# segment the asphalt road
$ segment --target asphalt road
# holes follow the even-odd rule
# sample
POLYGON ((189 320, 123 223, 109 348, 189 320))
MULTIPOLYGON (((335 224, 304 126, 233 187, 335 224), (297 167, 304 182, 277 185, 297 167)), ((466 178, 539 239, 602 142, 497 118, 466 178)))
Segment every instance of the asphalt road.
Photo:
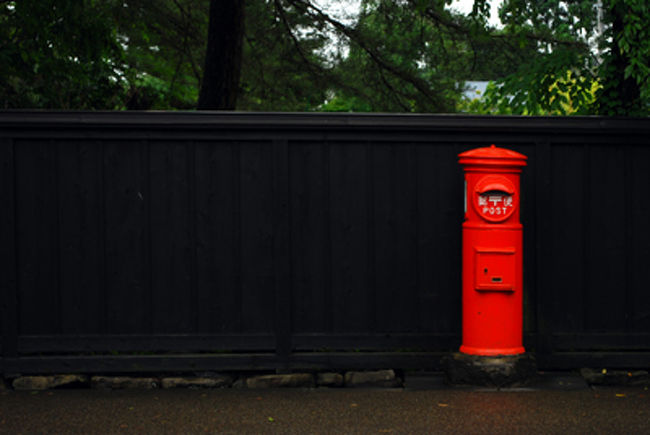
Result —
POLYGON ((0 432, 13 434, 28 433, 261 433, 333 434, 376 433, 382 434, 479 433, 541 433, 545 434, 606 433, 638 434, 650 433, 650 390, 636 388, 581 389, 565 391, 551 390, 497 392, 462 389, 400 390, 352 390, 348 389, 314 390, 132 390, 110 391, 86 390, 59 390, 40 392, 0 391, 0 432))

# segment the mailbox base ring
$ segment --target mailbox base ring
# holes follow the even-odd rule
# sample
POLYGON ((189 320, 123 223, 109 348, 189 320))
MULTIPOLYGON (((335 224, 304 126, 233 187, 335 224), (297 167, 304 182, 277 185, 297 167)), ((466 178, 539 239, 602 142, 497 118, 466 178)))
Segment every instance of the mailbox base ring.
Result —
POLYGON ((460 348, 460 352, 464 354, 482 356, 488 356, 511 355, 519 355, 525 353, 525 348, 522 346, 506 348, 485 348, 463 345, 460 348))

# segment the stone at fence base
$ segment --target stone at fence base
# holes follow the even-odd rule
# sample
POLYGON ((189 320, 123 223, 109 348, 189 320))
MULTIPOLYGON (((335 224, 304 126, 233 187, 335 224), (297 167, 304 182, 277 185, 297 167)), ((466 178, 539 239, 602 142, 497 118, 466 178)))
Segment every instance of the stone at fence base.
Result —
POLYGON ((88 383, 88 376, 71 374, 69 375, 34 376, 25 376, 19 377, 13 380, 12 385, 15 390, 44 390, 58 388, 66 388, 85 387, 88 383))
POLYGON ((402 387, 402 380, 396 376, 394 370, 390 370, 369 371, 361 372, 346 372, 344 382, 346 387, 369 387, 392 388, 402 387))
POLYGON ((231 386, 233 381, 231 377, 222 375, 223 376, 199 377, 173 377, 163 378, 161 381, 161 386, 163 389, 184 388, 227 388, 231 386))
POLYGON ((603 369, 581 368, 580 373, 583 378, 589 385, 612 386, 622 386, 626 385, 633 386, 650 386, 650 374, 644 370, 629 371, 623 370, 611 370, 603 369))
POLYGON ((534 357, 528 353, 517 355, 484 356, 456 353, 444 357, 441 361, 449 383, 453 385, 469 385, 493 387, 512 387, 529 385, 537 377, 537 369, 534 357))
POLYGON ((91 379, 91 384, 92 388, 101 389, 153 389, 158 388, 159 382, 157 378, 143 377, 125 377, 117 376, 119 377, 105 376, 93 376, 91 379))
POLYGON ((315 384, 313 375, 306 373, 297 373, 293 374, 284 374, 266 375, 250 377, 245 380, 245 384, 247 388, 252 389, 277 388, 295 388, 299 387, 306 388, 312 388, 315 384))
POLYGON ((344 382, 343 374, 335 373, 318 373, 316 381, 317 386, 322 387, 342 387, 344 382))

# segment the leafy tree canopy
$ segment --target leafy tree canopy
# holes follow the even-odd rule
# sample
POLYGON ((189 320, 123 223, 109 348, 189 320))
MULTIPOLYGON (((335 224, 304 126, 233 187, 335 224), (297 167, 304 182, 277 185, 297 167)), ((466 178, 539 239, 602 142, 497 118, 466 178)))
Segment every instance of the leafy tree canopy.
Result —
POLYGON ((120 79, 116 74, 123 51, 116 39, 111 17, 113 3, 108 1, 41 0, 37 1, 0 2, 0 107, 6 108, 38 107, 56 109, 87 109, 99 107, 110 108, 120 107, 120 79))
MULTIPOLYGON (((500 80, 488 91, 483 110, 524 114, 568 113, 614 115, 647 115, 650 109, 650 89, 649 76, 650 42, 646 31, 650 25, 650 10, 645 0, 602 0, 597 2, 584 0, 565 1, 557 0, 534 1, 506 0, 500 10, 500 17, 505 26, 500 35, 521 47, 530 47, 536 54, 519 64, 515 73, 500 80)), ((486 3, 486 0, 476 0, 477 4, 486 3)))
MULTIPOLYGON (((245 6, 241 29, 230 30, 220 41, 239 41, 242 58, 210 65, 235 64, 225 77, 238 77, 231 86, 238 110, 442 112, 464 111, 482 113, 647 115, 650 108, 650 70, 649 7, 644 0, 505 0, 500 9, 501 29, 488 25, 490 0, 475 0, 472 14, 465 16, 450 9, 451 0, 361 0, 360 10, 343 17, 326 12, 317 0, 223 0, 224 4, 241 1, 245 6), (491 80, 484 100, 468 102, 461 97, 465 80, 491 80)), ((0 1, 0 108, 101 109, 195 109, 206 76, 207 61, 215 54, 206 53, 206 46, 221 26, 209 26, 211 0, 68 0, 0 1)))

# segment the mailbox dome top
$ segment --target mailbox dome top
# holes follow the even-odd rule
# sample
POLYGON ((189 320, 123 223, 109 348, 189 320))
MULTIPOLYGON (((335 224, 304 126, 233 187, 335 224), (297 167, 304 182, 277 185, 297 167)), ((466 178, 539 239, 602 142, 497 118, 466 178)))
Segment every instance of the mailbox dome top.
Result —
POLYGON ((489 147, 485 147, 469 150, 459 154, 459 163, 462 165, 486 165, 511 166, 518 167, 525 166, 527 157, 520 153, 508 149, 497 147, 494 144, 489 147))

